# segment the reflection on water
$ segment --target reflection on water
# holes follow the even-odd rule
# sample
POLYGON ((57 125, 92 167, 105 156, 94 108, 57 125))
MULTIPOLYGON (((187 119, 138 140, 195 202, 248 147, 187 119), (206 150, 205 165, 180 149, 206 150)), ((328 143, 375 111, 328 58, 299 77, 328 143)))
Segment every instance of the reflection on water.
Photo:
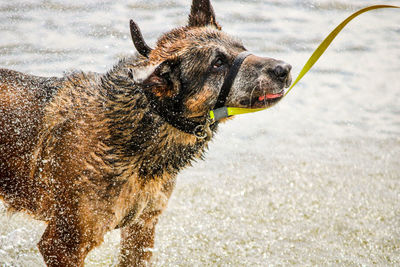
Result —
MULTIPOLYGON (((274 109, 240 117, 224 125, 210 148, 207 159, 182 173, 168 208, 159 223, 154 260, 156 266, 224 266, 230 264, 235 266, 296 265, 400 265, 400 79, 400 18, 398 10, 381 10, 362 15, 349 25, 300 84, 274 109)), ((65 70, 79 69, 103 72, 110 68, 118 58, 134 53, 129 35, 128 22, 131 17, 139 23, 148 42, 153 45, 161 33, 185 23, 189 8, 189 1, 179 0, 162 1, 158 0, 135 1, 87 0, 70 3, 59 0, 2 0, 0 4, 0 66, 39 75, 61 75, 65 70)), ((241 38, 249 50, 261 55, 282 59, 293 65, 295 75, 319 43, 338 23, 355 10, 376 2, 363 0, 339 1, 215 0, 214 5, 217 16, 225 31, 241 38)), ((0 212, 0 266, 44 266, 36 245, 45 226, 20 214, 8 216, 3 208, 0 212)), ((91 253, 87 261, 87 266, 108 266, 116 264, 118 251, 118 231, 108 234, 103 245, 91 253)), ((386 4, 400 4, 396 1, 385 1, 386 4)))

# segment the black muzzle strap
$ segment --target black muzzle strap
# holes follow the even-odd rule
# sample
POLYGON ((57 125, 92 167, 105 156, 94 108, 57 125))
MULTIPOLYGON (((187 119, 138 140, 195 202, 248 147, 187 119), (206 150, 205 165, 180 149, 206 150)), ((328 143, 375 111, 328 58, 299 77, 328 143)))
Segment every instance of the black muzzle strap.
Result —
POLYGON ((213 110, 223 107, 230 92, 232 86, 236 77, 241 66, 244 61, 251 53, 244 51, 244 52, 240 53, 235 59, 226 77, 222 86, 216 103, 213 110))
POLYGON ((218 121, 223 118, 229 117, 228 110, 225 106, 226 100, 231 90, 233 84, 242 64, 247 57, 251 55, 251 53, 244 51, 237 56, 234 61, 226 77, 222 86, 214 108, 210 113, 210 118, 213 122, 218 121))

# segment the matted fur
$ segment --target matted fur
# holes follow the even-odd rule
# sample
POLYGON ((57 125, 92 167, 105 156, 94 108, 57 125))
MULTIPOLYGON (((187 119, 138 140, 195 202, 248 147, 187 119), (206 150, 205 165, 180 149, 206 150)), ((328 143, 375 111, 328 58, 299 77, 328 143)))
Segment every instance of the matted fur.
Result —
MULTIPOLYGON (((122 232, 120 266, 135 266, 146 265, 150 260, 157 218, 165 208, 174 187, 176 175, 194 160, 202 158, 209 139, 198 139, 195 135, 181 131, 165 121, 160 109, 168 111, 174 116, 202 123, 216 102, 220 88, 229 69, 236 56, 246 50, 240 41, 222 32, 209 2, 205 0, 194 0, 188 26, 175 29, 163 35, 147 57, 140 55, 122 60, 106 74, 88 73, 72 73, 60 78, 48 78, 36 77, 5 69, 0 69, 0 195, 10 208, 27 212, 39 219, 47 221, 48 225, 38 246, 48 266, 83 266, 87 253, 102 242, 105 232, 120 227, 122 232)), ((237 76, 227 100, 228 106, 245 107, 263 107, 275 104, 279 99, 258 102, 258 97, 281 92, 290 82, 290 66, 274 59, 257 57, 252 55, 245 60, 237 76), (278 65, 281 69, 278 77, 275 70, 278 65), (282 68, 288 71, 282 76, 282 68)), ((218 122, 211 127, 214 134, 218 127, 218 122)))

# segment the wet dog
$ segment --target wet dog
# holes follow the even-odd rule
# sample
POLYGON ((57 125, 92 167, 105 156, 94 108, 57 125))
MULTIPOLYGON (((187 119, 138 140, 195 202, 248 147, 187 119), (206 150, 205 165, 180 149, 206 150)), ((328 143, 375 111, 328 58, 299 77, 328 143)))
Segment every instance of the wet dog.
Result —
POLYGON ((165 208, 174 187, 176 175, 195 159, 201 158, 220 121, 211 121, 208 114, 217 104, 233 107, 260 108, 275 104, 282 98, 284 88, 290 84, 290 65, 277 60, 242 53, 247 50, 240 41, 224 33, 215 18, 214 12, 209 0, 193 0, 188 26, 175 29, 161 36, 153 50, 144 41, 137 25, 132 20, 131 27, 132 38, 139 54, 122 60, 106 74, 76 72, 60 78, 36 77, 5 69, 0 69, 0 195, 10 208, 28 212, 37 218, 46 221, 48 225, 38 245, 47 266, 83 266, 85 258, 89 251, 101 243, 106 232, 121 227, 121 243, 120 266, 139 266, 148 264, 154 242, 155 227, 158 217, 165 208))

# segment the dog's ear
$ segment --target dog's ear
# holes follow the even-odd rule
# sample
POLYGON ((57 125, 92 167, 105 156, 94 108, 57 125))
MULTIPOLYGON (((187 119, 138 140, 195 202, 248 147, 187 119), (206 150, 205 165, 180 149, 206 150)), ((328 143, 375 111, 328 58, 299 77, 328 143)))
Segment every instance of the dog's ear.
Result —
POLYGON ((210 2, 210 0, 193 0, 191 8, 191 13, 189 16, 189 21, 188 26, 193 27, 200 27, 209 26, 207 25, 213 26, 220 30, 222 30, 221 29, 220 25, 216 22, 215 15, 213 8, 210 2))
POLYGON ((172 98, 179 94, 181 86, 179 64, 179 60, 175 59, 173 60, 167 60, 159 64, 154 66, 154 65, 139 69, 132 70, 132 75, 135 82, 141 83, 144 87, 150 90, 156 96, 160 98, 172 98))
POLYGON ((130 29, 132 40, 134 44, 135 47, 140 54, 145 57, 148 58, 150 53, 152 50, 146 43, 144 40, 144 39, 139 27, 138 26, 133 20, 130 20, 130 29))

